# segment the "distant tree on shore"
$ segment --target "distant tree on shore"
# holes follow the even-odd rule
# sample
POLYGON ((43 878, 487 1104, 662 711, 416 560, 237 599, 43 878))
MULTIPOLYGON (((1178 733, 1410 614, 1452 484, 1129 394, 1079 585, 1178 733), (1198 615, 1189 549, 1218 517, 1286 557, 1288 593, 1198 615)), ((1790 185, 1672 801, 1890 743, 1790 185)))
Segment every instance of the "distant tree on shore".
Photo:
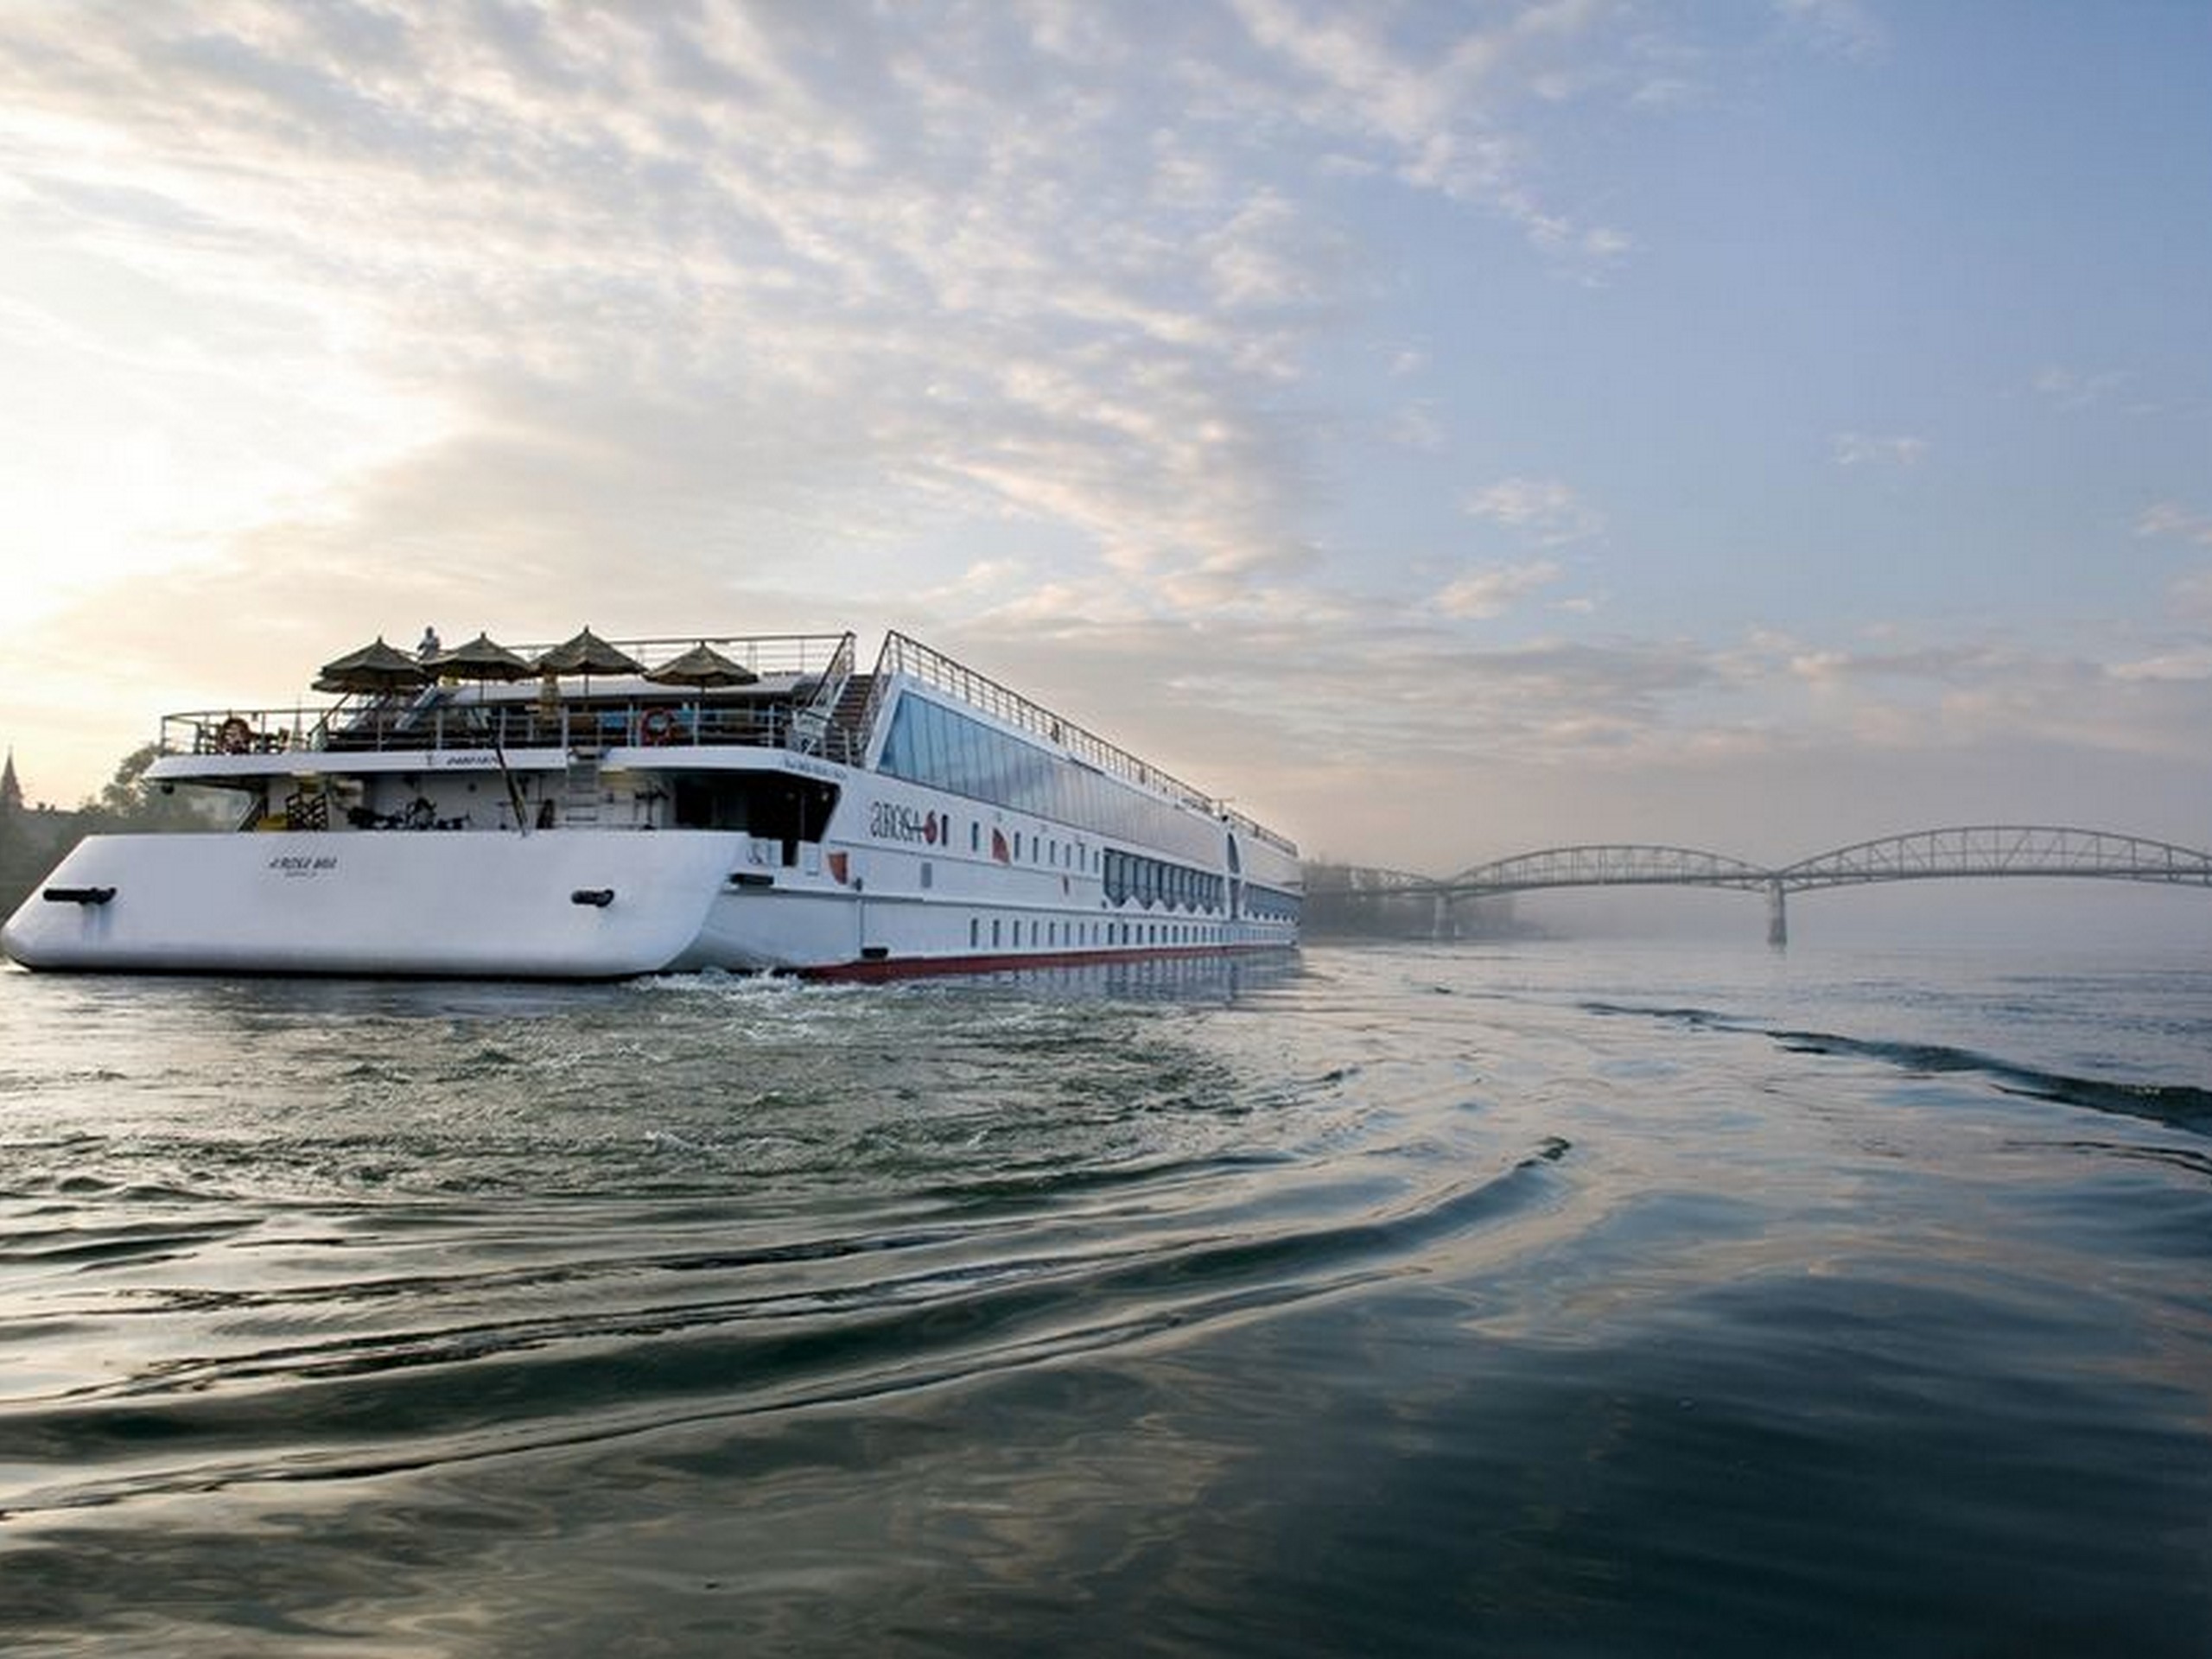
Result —
POLYGON ((74 811, 16 806, 0 811, 0 919, 22 901, 85 834, 207 829, 221 824, 220 810, 212 810, 209 798, 217 792, 186 785, 173 790, 148 779, 145 774, 160 751, 150 742, 124 756, 98 797, 86 798, 74 811))
POLYGON ((149 742, 124 757, 98 797, 86 799, 78 812, 80 833, 203 830, 211 827, 211 819, 204 804, 210 791, 203 788, 177 788, 149 781, 146 773, 161 752, 157 745, 149 742))
POLYGON ((0 814, 0 912, 12 911, 55 861, 54 844, 37 832, 41 819, 52 815, 10 811, 0 814))

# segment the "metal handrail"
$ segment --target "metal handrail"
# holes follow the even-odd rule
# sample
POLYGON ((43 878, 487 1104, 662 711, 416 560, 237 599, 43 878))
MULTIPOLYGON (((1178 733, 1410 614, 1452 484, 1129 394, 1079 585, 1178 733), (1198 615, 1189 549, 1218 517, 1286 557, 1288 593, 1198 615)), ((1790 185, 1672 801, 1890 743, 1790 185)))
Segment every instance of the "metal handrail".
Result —
MULTIPOLYGON (((604 746, 613 727, 580 734, 571 721, 601 700, 579 707, 572 692, 550 709, 539 698, 540 680, 518 680, 506 696, 480 690, 467 701, 425 704, 422 693, 346 694, 328 703, 192 711, 162 717, 156 747, 162 754, 267 754, 296 752, 567 747, 580 734, 604 746)), ((846 634, 689 635, 620 639, 608 642, 643 662, 664 661, 703 643, 765 678, 818 677, 808 707, 820 703, 833 678, 841 690, 854 658, 854 638, 846 634)), ((620 741, 635 744, 658 741, 645 727, 653 710, 683 707, 694 711, 688 730, 710 729, 701 711, 713 706, 678 686, 608 694, 608 702, 621 713, 620 741)), ((751 727, 754 735, 715 735, 716 742, 753 742, 763 747, 793 747, 788 713, 772 707, 722 720, 724 728, 751 727)), ((634 683, 636 677, 561 675, 543 677, 568 683, 634 683)), ((525 645, 512 648, 525 658, 542 655, 551 645, 525 645)), ((601 706, 592 716, 596 722, 611 709, 601 706)))
POLYGON ((853 634, 847 632, 817 680, 814 695, 804 709, 795 709, 792 717, 792 747, 800 753, 822 754, 836 709, 842 698, 855 665, 855 645, 853 634))
POLYGON ((902 674, 942 690, 1009 725, 1043 738, 1102 771, 1230 823, 1251 837, 1294 855, 1295 843, 1229 806, 1040 704, 904 634, 891 631, 886 634, 868 709, 871 728, 889 675, 902 674))

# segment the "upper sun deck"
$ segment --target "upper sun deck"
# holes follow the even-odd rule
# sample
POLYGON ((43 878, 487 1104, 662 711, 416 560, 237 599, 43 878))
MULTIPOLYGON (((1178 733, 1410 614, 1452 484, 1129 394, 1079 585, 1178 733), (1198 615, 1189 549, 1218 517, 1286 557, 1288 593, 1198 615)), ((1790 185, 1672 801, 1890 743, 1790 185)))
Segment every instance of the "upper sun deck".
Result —
MULTIPOLYGON (((561 647, 523 647, 471 664, 430 658, 412 678, 389 666, 326 702, 183 712, 163 717, 160 755, 188 763, 158 767, 172 775, 296 769, 303 757, 326 757, 328 765, 372 764, 372 756, 518 753, 597 753, 613 747, 711 745, 788 749, 854 764, 865 753, 866 729, 839 715, 853 677, 854 639, 847 634, 594 640, 611 652, 597 671, 538 667, 561 647)), ((332 690, 344 680, 327 669, 319 687, 332 690)))

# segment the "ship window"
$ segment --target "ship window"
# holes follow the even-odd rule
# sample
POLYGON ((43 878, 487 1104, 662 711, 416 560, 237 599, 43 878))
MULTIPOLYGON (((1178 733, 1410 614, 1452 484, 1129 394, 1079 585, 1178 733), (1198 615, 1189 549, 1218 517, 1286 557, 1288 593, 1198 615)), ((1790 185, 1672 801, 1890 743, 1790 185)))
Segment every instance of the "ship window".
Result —
POLYGON ((969 946, 972 949, 977 947, 980 942, 980 918, 971 916, 969 919, 969 946))
POLYGON ((838 797, 836 787, 776 772, 702 772, 674 774, 670 779, 672 823, 678 828, 743 831, 759 838, 785 842, 785 863, 795 863, 797 843, 821 840, 838 797))
POLYGON ((913 770, 910 757, 911 747, 911 727, 908 716, 909 700, 902 698, 898 707, 882 750, 879 764, 882 770, 894 776, 911 777, 913 770))
POLYGON ((981 852, 980 833, 980 821, 970 819, 970 852, 981 852))
MULTIPOLYGON (((880 763, 883 772, 1101 835, 1178 851, 1180 861, 1209 863, 1224 855, 1241 862, 1233 838, 1217 839, 1218 831, 1205 830, 1181 804, 1158 798, 1142 784, 1074 762, 1062 752, 989 726, 984 721, 923 696, 902 695, 894 710, 880 763)), ((1033 855, 1066 868, 1071 860, 1089 868, 1090 851, 1062 844, 1033 855)))
POLYGON ((992 932, 992 944, 995 948, 1001 944, 1001 922, 1000 918, 994 918, 991 924, 992 932))
POLYGON ((958 731, 958 777, 968 793, 989 799, 989 771, 986 752, 988 737, 986 732, 976 723, 966 719, 955 717, 958 731))
POLYGON ((922 861, 919 872, 920 886, 923 890, 930 890, 933 886, 933 867, 931 861, 922 861))
POLYGON ((915 724, 913 760, 917 773, 923 779, 935 781, 944 776, 944 732, 940 709, 925 702, 920 706, 915 724))

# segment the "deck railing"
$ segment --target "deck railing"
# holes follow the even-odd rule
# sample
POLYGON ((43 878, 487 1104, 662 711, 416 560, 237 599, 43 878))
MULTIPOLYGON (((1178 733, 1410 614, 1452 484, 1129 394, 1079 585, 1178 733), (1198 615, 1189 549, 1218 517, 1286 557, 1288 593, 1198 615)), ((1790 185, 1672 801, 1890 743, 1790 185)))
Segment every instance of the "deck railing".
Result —
POLYGON ((624 746, 676 748, 701 746, 791 748, 849 765, 860 762, 858 738, 839 725, 823 726, 802 739, 798 725, 807 711, 780 702, 715 700, 696 696, 657 696, 582 704, 564 703, 550 713, 521 703, 468 704, 423 709, 360 698, 326 709, 231 709, 175 714, 163 719, 160 752, 171 754, 351 753, 554 749, 588 754, 624 746))
POLYGON ((893 632, 887 633, 863 728, 872 728, 890 675, 901 674, 943 690, 1008 725, 1044 738, 1103 772, 1172 798, 1183 804, 1222 819, 1253 838, 1294 855, 1295 845, 1281 836, 1076 723, 985 676, 905 635, 893 632))
MULTIPOLYGON (((850 675, 855 640, 848 634, 707 639, 691 636, 613 642, 641 662, 664 661, 702 642, 753 671, 772 689, 719 693, 644 683, 635 676, 568 676, 488 684, 448 681, 421 690, 346 695, 327 704, 194 711, 162 719, 159 751, 173 754, 542 749, 594 753, 621 746, 677 747, 699 745, 801 748, 841 762, 857 760, 855 738, 826 719, 850 675)), ((529 658, 549 648, 524 646, 516 653, 529 658)))

